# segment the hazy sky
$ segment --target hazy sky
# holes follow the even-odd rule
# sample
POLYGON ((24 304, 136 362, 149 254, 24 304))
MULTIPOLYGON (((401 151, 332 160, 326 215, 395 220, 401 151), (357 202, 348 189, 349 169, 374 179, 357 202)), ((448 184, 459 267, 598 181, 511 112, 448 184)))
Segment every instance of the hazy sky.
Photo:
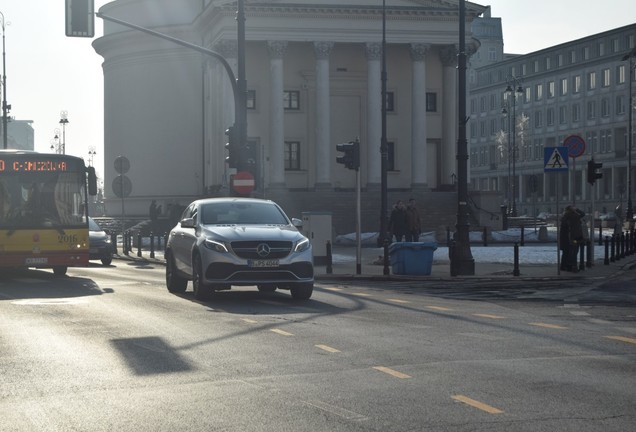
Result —
MULTIPOLYGON (((13 106, 10 115, 20 120, 32 120, 35 131, 35 150, 48 151, 56 129, 60 129, 60 111, 67 110, 69 123, 66 127, 66 153, 88 158, 89 147, 96 149, 95 165, 99 174, 103 173, 103 96, 102 59, 92 48, 90 38, 66 38, 64 28, 64 0, 7 0, 0 3, 0 9, 7 23, 5 32, 6 54, 7 102, 13 106)), ((522 54, 636 22, 636 6, 633 0, 491 0, 487 2, 477 1, 473 3, 492 6, 492 17, 502 17, 505 52, 522 54)), ((102 21, 96 18, 96 37, 102 36, 102 21)), ((95 0, 96 10, 109 0, 95 0)))

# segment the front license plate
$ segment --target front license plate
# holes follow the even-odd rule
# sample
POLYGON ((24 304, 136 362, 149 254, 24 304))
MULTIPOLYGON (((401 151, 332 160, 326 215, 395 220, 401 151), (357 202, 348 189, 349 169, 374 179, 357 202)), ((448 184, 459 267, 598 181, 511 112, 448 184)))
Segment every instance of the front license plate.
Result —
POLYGON ((272 259, 270 260, 248 260, 248 266, 250 267, 259 268, 278 267, 279 265, 279 260, 272 259))
POLYGON ((42 257, 38 257, 40 258, 26 258, 25 263, 27 265, 40 265, 47 264, 48 262, 48 258, 42 257))

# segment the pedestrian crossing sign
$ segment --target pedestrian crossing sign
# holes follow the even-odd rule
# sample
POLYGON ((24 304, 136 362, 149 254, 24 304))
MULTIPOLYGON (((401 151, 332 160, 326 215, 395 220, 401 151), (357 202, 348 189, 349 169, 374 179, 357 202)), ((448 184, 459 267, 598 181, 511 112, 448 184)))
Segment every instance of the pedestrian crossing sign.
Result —
POLYGON ((544 172, 552 172, 567 171, 569 167, 568 162, 568 152, 567 147, 563 146, 557 147, 544 147, 544 172))

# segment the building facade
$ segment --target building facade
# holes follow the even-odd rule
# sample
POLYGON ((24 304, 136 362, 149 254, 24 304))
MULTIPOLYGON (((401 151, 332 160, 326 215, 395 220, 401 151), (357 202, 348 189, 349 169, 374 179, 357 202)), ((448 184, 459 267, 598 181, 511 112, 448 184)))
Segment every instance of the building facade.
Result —
MULTIPOLYGON (((559 206, 573 203, 589 213, 594 197, 594 210, 610 212, 618 205, 626 206, 628 179, 628 148, 629 116, 634 113, 630 101, 630 61, 622 60, 636 45, 636 24, 634 24, 512 58, 476 69, 475 79, 470 86, 469 108, 470 120, 469 130, 471 185, 475 191, 495 191, 501 193, 502 204, 516 208, 519 215, 535 215, 541 212, 555 213, 559 206), (585 142, 585 151, 580 156, 569 159, 569 171, 562 173, 544 172, 544 147, 564 146, 564 140, 571 135, 581 136, 585 142), (602 177, 592 186, 587 183, 587 163, 592 158, 602 165, 602 177)), ((632 164, 631 177, 633 197, 635 171, 632 164)), ((499 209, 488 209, 495 214, 499 209)))
MULTIPOLYGON (((303 210, 328 210, 340 193, 355 189, 355 173, 336 163, 336 144, 361 139, 361 184, 366 201, 379 203, 381 176, 381 141, 382 5, 370 0, 258 1, 246 1, 246 56, 248 141, 254 149, 256 196, 284 200, 291 192, 303 197, 303 210)), ((121 155, 129 159, 132 190, 126 204, 132 214, 144 214, 151 200, 182 204, 201 196, 230 195, 229 183, 232 172, 225 163, 225 130, 234 123, 234 99, 231 84, 220 62, 188 48, 105 21, 104 35, 92 44, 104 60, 105 124, 105 199, 107 214, 119 214, 121 206, 114 187, 119 176, 113 162, 121 155)), ((448 186, 456 174, 458 6, 456 1, 434 0, 394 0, 386 8, 387 109, 388 189, 416 194, 448 186)), ((235 3, 200 0, 118 0, 101 7, 100 12, 207 48, 223 55, 236 72, 238 51, 235 3)), ((468 26, 486 7, 468 2, 467 17, 468 26)), ((479 45, 467 35, 472 53, 479 45)))

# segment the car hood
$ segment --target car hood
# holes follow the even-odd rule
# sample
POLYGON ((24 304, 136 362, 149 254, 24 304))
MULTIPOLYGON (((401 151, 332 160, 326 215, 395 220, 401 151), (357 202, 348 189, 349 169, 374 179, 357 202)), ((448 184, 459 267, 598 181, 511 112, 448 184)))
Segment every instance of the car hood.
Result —
POLYGON ((207 225, 202 227, 204 235, 209 238, 231 242, 232 241, 241 241, 245 240, 249 241, 260 240, 297 241, 303 237, 301 233, 293 226, 273 226, 235 225, 222 226, 220 225, 207 225))

